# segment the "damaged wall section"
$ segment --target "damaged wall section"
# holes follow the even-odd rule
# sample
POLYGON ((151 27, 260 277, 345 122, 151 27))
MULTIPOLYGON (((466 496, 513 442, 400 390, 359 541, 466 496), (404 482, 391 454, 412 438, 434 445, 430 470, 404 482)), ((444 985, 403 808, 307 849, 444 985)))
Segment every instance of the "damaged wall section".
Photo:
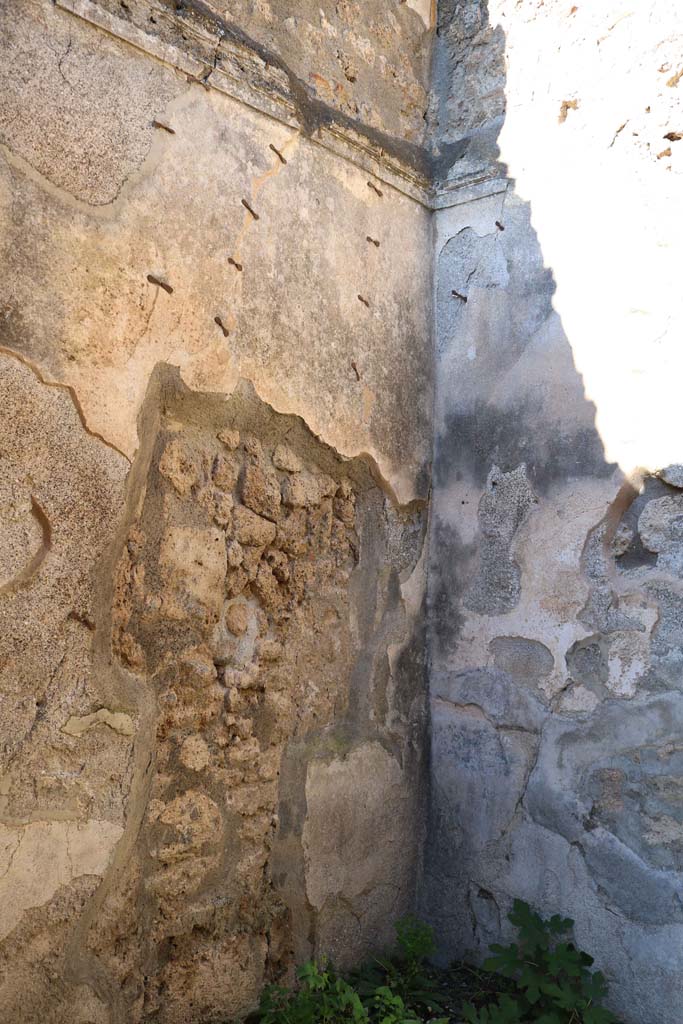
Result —
POLYGON ((174 375, 159 373, 163 411, 138 512, 131 523, 116 577, 113 622, 114 655, 139 679, 155 709, 146 805, 131 857, 86 942, 122 989, 129 1020, 205 1020, 218 1012, 236 1018, 252 1007, 265 981, 286 975, 296 957, 334 951, 350 962, 387 941, 393 919, 414 902, 420 828, 406 844, 405 832, 420 816, 423 692, 421 675, 389 665, 389 646, 402 640, 406 624, 400 590, 418 562, 424 533, 421 512, 398 510, 377 485, 368 462, 344 460, 314 438, 299 419, 276 415, 245 385, 228 399, 191 394, 174 375), (386 842, 374 859, 350 856, 349 844, 373 847, 378 815, 389 825, 386 842))
MULTIPOLYGON (((0 572, 2 744, 0 752, 0 1015, 19 1024, 116 1024, 193 1021, 240 1014, 253 1006, 264 979, 287 975, 294 961, 328 951, 349 963, 391 940, 393 920, 414 903, 424 799, 423 547, 431 445, 429 213, 380 177, 312 142, 295 119, 276 119, 240 100, 240 86, 301 63, 300 35, 275 19, 262 45, 282 54, 272 67, 226 39, 215 75, 234 74, 233 91, 207 87, 178 58, 198 46, 197 19, 162 4, 29 1, 0 11, 6 108, 0 115, 1 331, 3 393, 0 572), (95 22, 94 9, 127 25, 165 13, 164 31, 177 29, 172 61, 95 22)), ((316 69, 333 84, 330 110, 343 126, 352 104, 361 118, 379 75, 388 85, 366 137, 421 130, 424 21, 407 5, 397 10, 402 72, 397 81, 383 62, 397 39, 380 33, 378 4, 370 44, 359 36, 356 9, 329 3, 330 27, 313 8, 292 15, 309 38, 330 40, 316 69), (342 57, 352 64, 370 45, 375 65, 336 91, 342 57)), ((193 61, 216 55, 215 35, 193 61)))
POLYGON ((530 223, 530 208, 510 190, 437 214, 437 375, 435 479, 430 546, 431 805, 423 906, 444 941, 443 955, 483 958, 489 944, 511 933, 506 917, 514 897, 575 919, 577 941, 595 956, 611 983, 612 1004, 620 1019, 636 1024, 655 1019, 677 1024, 681 1000, 680 950, 683 946, 683 803, 681 799, 681 671, 683 664, 683 504, 680 466, 625 479, 619 467, 607 461, 561 319, 553 307, 554 282, 530 223))
POLYGON ((680 207, 683 146, 680 136, 681 27, 672 4, 567 4, 560 0, 446 0, 440 5, 433 117, 444 157, 453 157, 442 179, 454 188, 453 207, 435 212, 436 404, 429 608, 432 729, 431 816, 426 851, 424 905, 443 940, 443 955, 484 957, 489 944, 511 935, 506 916, 515 897, 576 920, 576 938, 608 976, 615 1015, 627 1024, 681 1020, 683 788, 680 763, 681 671, 683 660, 680 400, 682 297, 677 278, 682 244, 670 212, 680 207))

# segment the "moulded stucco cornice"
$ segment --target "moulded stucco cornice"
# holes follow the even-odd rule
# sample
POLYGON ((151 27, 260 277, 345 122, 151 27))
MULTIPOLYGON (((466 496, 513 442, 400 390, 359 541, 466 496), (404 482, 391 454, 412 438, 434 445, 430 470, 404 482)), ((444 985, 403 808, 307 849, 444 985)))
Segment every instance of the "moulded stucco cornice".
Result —
POLYGON ((279 59, 245 43, 230 38, 221 28, 221 20, 199 1, 194 6, 203 17, 182 20, 183 47, 163 38, 156 29, 160 25, 169 30, 178 28, 173 13, 153 0, 149 0, 150 9, 154 11, 155 32, 146 30, 123 15, 113 13, 94 0, 55 0, 55 5, 187 75, 201 87, 216 90, 287 126, 300 129, 315 144, 352 163, 430 210, 442 209, 501 191, 507 186, 496 168, 435 183, 433 179, 433 155, 425 148, 408 145, 369 129, 305 94, 305 90, 279 59))

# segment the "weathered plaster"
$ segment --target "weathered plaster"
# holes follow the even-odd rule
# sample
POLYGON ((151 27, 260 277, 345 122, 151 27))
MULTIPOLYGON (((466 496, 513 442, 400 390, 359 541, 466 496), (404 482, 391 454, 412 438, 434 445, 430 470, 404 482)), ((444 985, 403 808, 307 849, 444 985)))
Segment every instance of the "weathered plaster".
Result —
POLYGON ((4 857, 0 867, 0 899, 3 909, 0 940, 11 933, 28 909, 45 905, 61 886, 69 885, 73 879, 83 875, 104 875, 111 853, 123 830, 121 826, 105 821, 90 820, 85 822, 45 821, 35 822, 16 828, 0 827, 0 848, 4 857))
MULTIPOLYGON (((376 11, 366 37, 358 35, 358 11, 332 4, 331 22, 296 8, 290 26, 245 8, 241 29, 268 28, 260 47, 284 53, 273 66, 296 102, 286 118, 231 88, 205 88, 194 79, 206 40, 201 16, 169 11, 151 46, 118 31, 122 5, 29 3, 5 12, 0 216, 3 224, 1 320, 3 410, 0 587, 3 725, 0 812, 9 869, 3 885, 0 1004, 5 1019, 111 1024, 148 1020, 186 1023, 248 1012, 266 979, 288 976, 295 959, 331 951, 345 929, 349 959, 382 947, 397 915, 415 904, 424 806, 424 551, 431 429, 429 214, 423 205, 315 139, 311 116, 351 133, 345 103, 358 104, 354 146, 365 130, 374 168, 384 139, 396 133, 396 167, 413 151, 423 126, 426 26, 415 11, 400 7, 390 28, 376 11), (370 765, 376 776, 374 801, 355 822, 372 837, 379 806, 413 835, 382 854, 359 888, 354 867, 332 900, 314 901, 305 879, 327 855, 311 830, 329 828, 323 807, 308 821, 306 779, 327 765, 326 800, 350 803, 370 765), (334 89, 326 115, 317 77, 306 97, 291 91, 316 38, 322 76, 363 54, 366 62, 346 100, 334 89), (386 78, 385 105, 366 105, 386 78), (362 907, 362 928, 349 918, 349 906, 362 907), (395 53, 403 71, 396 80, 387 52, 395 53)), ((234 55, 250 52, 237 32, 214 63, 217 77, 235 73, 234 55)), ((253 90, 269 70, 255 49, 240 74, 253 90)), ((128 28, 146 6, 129 4, 128 28)))
POLYGON ((0 131, 0 359, 3 419, 0 440, 0 854, 4 859, 0 1010, 6 1020, 58 1024, 185 1023, 247 1013, 266 979, 288 977, 294 962, 325 952, 348 964, 389 941, 394 918, 420 901, 439 932, 443 955, 479 955, 506 932, 505 912, 514 896, 575 917, 577 940, 597 955, 625 1024, 679 1024, 682 929, 680 724, 683 659, 683 480, 678 421, 679 239, 671 228, 679 199, 680 30, 666 1, 634 11, 497 0, 311 3, 186 0, 29 0, 3 11, 0 131), (431 790, 425 831, 425 660, 431 693, 431 790))
POLYGON ((405 896, 412 886, 411 876, 415 870, 415 843, 409 840, 414 821, 419 817, 416 795, 398 761, 377 742, 369 742, 351 751, 346 758, 329 762, 315 761, 309 766, 306 781, 307 817, 303 835, 307 897, 320 915, 320 941, 337 963, 351 967, 358 963, 371 936, 375 944, 389 946, 393 940, 392 925, 410 905, 405 896), (412 856, 405 857, 406 847, 413 850, 412 856))
POLYGON ((443 937, 442 955, 483 955, 488 944, 507 934, 506 913, 514 897, 575 918, 577 939, 592 951, 610 981, 614 1009, 627 1024, 680 1019, 681 875, 680 727, 683 632, 681 627, 680 440, 671 388, 678 376, 674 324, 680 324, 679 295, 673 280, 680 243, 669 216, 681 204, 677 146, 662 154, 679 106, 673 72, 680 62, 679 28, 667 3, 628 12, 616 3, 589 10, 555 3, 516 5, 502 3, 446 5, 440 44, 441 103, 436 112, 445 143, 463 146, 463 158, 451 165, 451 184, 480 170, 500 175, 498 190, 435 213, 435 481, 430 538, 430 684, 432 716, 431 805, 423 905, 443 937), (492 492, 492 481, 526 480, 535 499, 521 515, 517 488, 492 492), (477 67, 462 90, 462 55, 477 67))
MULTIPOLYGON (((428 214, 388 187, 379 197, 368 185, 367 175, 225 96, 199 88, 121 43, 103 37, 118 64, 117 91, 91 109, 82 101, 66 121, 63 109, 72 92, 47 92, 30 78, 21 92, 25 120, 61 125, 61 144, 77 161, 84 133, 90 133, 88 185, 108 176, 117 151, 108 147, 111 134, 139 133, 141 159, 132 175, 128 163, 117 162, 118 199, 92 207, 76 185, 79 172, 43 139, 42 160, 28 166, 29 152, 14 152, 10 136, 0 182, 1 207, 5 212, 4 323, 13 347, 39 363, 44 374, 75 389, 88 427, 132 457, 137 447, 136 420, 153 366, 164 360, 180 366, 188 386, 231 392, 240 376, 251 380, 264 399, 281 411, 304 414, 312 429, 348 455, 369 451, 402 501, 425 494, 432 372, 427 347, 416 342, 428 332, 428 214), (129 119, 143 74, 155 117, 174 128, 174 135, 129 119), (172 286, 171 295, 148 280, 149 275, 172 286), (407 390, 416 398, 406 405, 400 398, 407 390), (243 198, 259 216, 258 222, 241 203, 243 198), (270 369, 275 361, 282 369, 275 378, 270 369)), ((60 25, 65 44, 71 32, 70 61, 90 60, 96 30, 45 4, 38 13, 60 25)), ((35 20, 27 31, 35 51, 32 63, 57 63, 52 40, 58 29, 35 20)))

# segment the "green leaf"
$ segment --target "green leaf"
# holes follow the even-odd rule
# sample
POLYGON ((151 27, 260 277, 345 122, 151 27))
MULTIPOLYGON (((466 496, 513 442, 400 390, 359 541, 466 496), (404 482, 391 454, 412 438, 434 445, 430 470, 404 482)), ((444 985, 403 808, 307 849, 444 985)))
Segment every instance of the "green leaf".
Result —
POLYGON ((466 1024, 487 1024, 488 1018, 488 1014, 485 1019, 475 1008, 471 1003, 465 1003, 462 1008, 462 1013, 466 1024))
POLYGON ((548 927, 553 934, 561 934, 570 930, 573 926, 573 920, 569 918, 564 918, 559 915, 553 915, 547 922, 548 927))
POLYGON ((515 944, 505 946, 494 944, 489 947, 494 955, 488 958, 484 963, 484 969, 489 972, 502 974, 506 977, 514 977, 519 968, 521 959, 519 947, 515 944))
POLYGON ((418 966, 435 951, 436 947, 433 930, 430 926, 410 914, 397 922, 396 929, 398 944, 404 956, 410 965, 418 966))

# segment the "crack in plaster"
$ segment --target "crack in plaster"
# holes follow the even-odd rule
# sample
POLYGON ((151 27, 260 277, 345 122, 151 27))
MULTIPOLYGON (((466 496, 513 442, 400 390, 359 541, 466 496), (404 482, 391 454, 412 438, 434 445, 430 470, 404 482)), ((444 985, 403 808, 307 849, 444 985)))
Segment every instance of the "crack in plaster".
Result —
POLYGON ((509 725, 498 723, 491 717, 481 705, 471 702, 459 703, 441 695, 437 695, 433 698, 436 703, 443 704, 456 711, 485 721, 497 732, 502 732, 519 733, 536 736, 540 734, 537 730, 518 725, 509 725))
MULTIPOLYGON (((431 181, 438 158, 432 150, 403 140, 359 121, 313 96, 305 84, 278 54, 254 40, 236 24, 225 19, 201 0, 186 0, 175 12, 199 41, 208 46, 211 35, 217 37, 213 54, 226 42, 233 48, 225 55, 238 62, 245 54, 254 55, 262 66, 259 70, 260 81, 247 84, 248 99, 236 88, 228 71, 215 84, 210 81, 215 72, 223 71, 212 56, 210 63, 174 46, 162 43, 154 36, 101 9, 89 0, 54 0, 60 9, 84 20, 169 65, 186 73, 188 80, 196 82, 206 89, 215 89, 290 127, 300 128, 315 143, 330 149, 339 157, 374 173, 367 165, 377 163, 382 170, 396 180, 392 185, 429 209, 431 181)), ((162 6, 154 9, 159 18, 169 20, 168 13, 162 6)))
POLYGON ((101 434, 89 427, 76 391, 73 386, 54 380, 49 380, 42 369, 33 360, 11 348, 0 345, 0 354, 13 358, 24 365, 33 373, 40 383, 46 386, 63 389, 69 394, 78 417, 83 428, 90 436, 100 441, 107 447, 120 456, 130 465, 132 461, 123 451, 109 441, 101 434))

